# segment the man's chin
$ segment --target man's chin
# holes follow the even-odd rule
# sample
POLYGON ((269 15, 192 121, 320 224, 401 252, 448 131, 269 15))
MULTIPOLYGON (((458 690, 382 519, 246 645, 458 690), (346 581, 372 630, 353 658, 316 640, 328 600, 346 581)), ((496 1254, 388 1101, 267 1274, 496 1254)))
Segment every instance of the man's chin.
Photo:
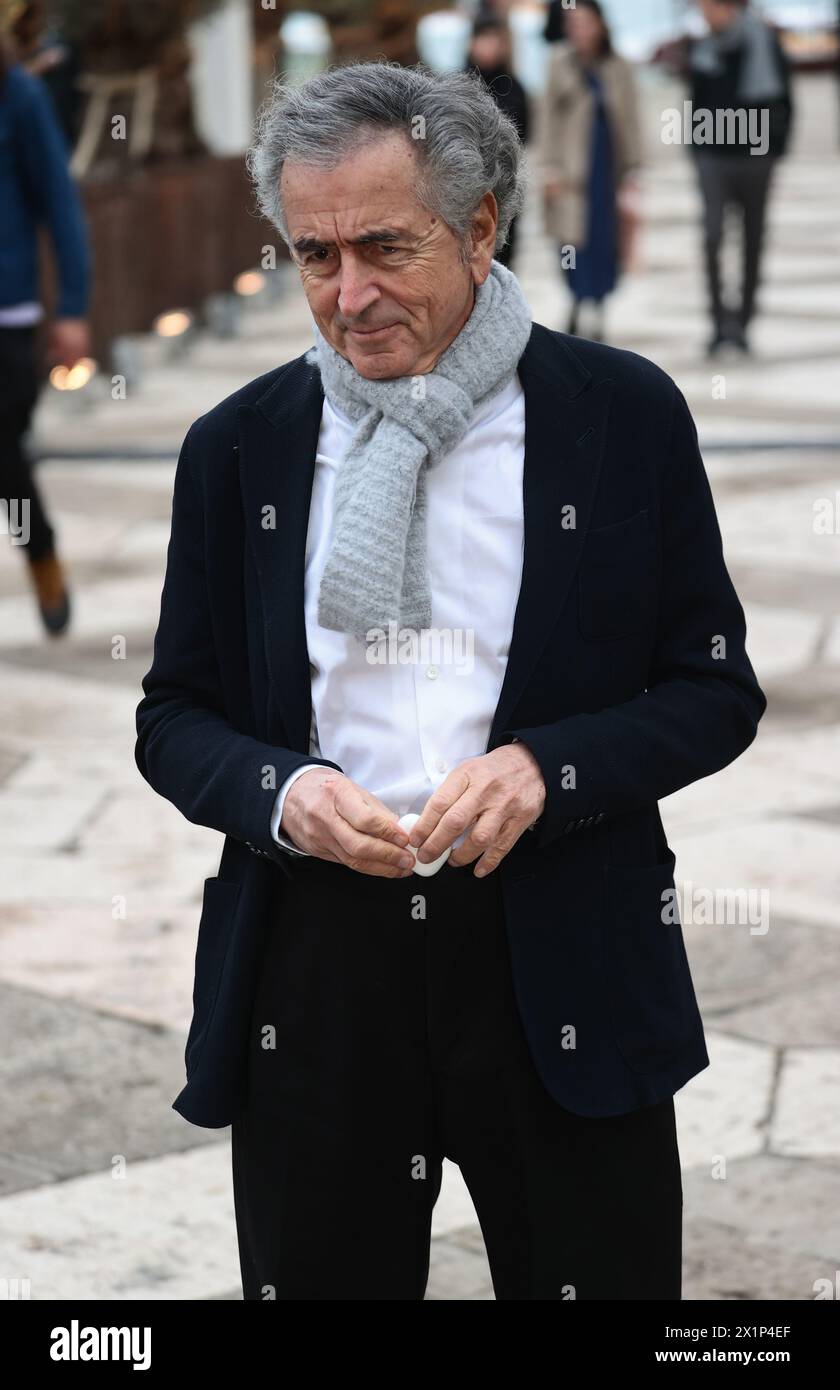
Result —
POLYGON ((362 351, 352 348, 345 355, 362 378, 373 380, 396 378, 409 374, 410 363, 406 360, 406 354, 393 349, 389 350, 383 348, 377 351, 362 351))

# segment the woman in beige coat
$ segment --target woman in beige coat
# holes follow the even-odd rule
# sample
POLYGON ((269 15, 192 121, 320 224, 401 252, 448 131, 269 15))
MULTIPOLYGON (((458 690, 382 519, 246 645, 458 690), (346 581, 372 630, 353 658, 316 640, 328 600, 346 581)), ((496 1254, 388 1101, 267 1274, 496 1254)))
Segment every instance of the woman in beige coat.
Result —
POLYGON ((577 333, 580 305, 588 300, 597 306, 591 337, 603 336, 603 302, 616 285, 622 264, 627 222, 620 206, 630 207, 633 196, 633 176, 641 161, 638 103, 633 68, 613 51, 608 27, 597 0, 579 0, 566 16, 566 40, 552 50, 542 102, 540 142, 546 231, 557 243, 574 301, 567 331, 577 333))

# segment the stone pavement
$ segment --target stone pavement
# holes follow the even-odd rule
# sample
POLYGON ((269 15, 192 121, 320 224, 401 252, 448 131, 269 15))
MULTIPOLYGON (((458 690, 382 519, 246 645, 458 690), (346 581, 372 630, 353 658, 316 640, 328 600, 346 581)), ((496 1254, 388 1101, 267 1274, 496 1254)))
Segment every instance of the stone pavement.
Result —
MULTIPOLYGON (((310 337, 300 292, 270 310, 251 309, 243 336, 234 342, 202 338, 183 362, 156 363, 151 350, 142 386, 119 402, 107 396, 87 409, 49 392, 38 411, 43 478, 73 575, 77 619, 71 636, 50 646, 41 638, 14 550, 0 548, 0 665, 4 703, 0 736, 0 1058, 0 1275, 30 1279, 32 1298, 240 1298, 227 1133, 190 1127, 169 1106, 180 1087, 202 880, 217 869, 220 837, 186 822, 143 783, 133 763, 134 713, 156 623, 168 527, 174 456, 189 422, 241 383, 304 350, 310 337), (139 449, 158 453, 152 461, 126 457, 139 449)), ((707 332, 697 254, 697 202, 685 153, 657 145, 658 111, 682 97, 666 83, 646 80, 650 150, 641 266, 615 296, 610 340, 651 357, 675 376, 694 408, 717 503, 729 566, 748 614, 749 648, 770 704, 755 744, 734 766, 662 803, 683 892, 725 888, 769 892, 769 929, 688 922, 685 934, 713 1063, 677 1095, 685 1200, 685 1299, 807 1299, 840 1268, 840 924, 839 920, 840 617, 838 612, 840 285, 840 205, 834 91, 829 78, 800 83, 802 108, 795 155, 779 173, 755 360, 710 366, 699 351, 707 332), (835 507, 832 533, 814 533, 814 506, 822 498, 835 507)), ((436 1211, 429 1299, 492 1299, 484 1248, 472 1204, 455 1166, 449 1163, 436 1211)), ((526 214, 519 273, 536 318, 560 326, 565 303, 532 201, 526 214)))

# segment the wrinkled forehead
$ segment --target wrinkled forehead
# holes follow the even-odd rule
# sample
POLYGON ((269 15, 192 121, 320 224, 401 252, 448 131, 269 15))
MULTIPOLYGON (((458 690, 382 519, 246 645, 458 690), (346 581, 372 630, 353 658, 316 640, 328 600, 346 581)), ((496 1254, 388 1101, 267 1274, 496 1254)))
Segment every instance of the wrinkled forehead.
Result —
POLYGON ((388 231, 416 235, 428 224, 431 215, 418 196, 419 161, 410 141, 400 134, 394 133, 377 140, 368 140, 351 149, 330 167, 303 163, 290 158, 284 163, 280 183, 285 222, 290 238, 295 241, 300 237, 355 239, 367 233, 388 231))
POLYGON ((397 197, 414 192, 420 170, 420 161, 412 141, 400 131, 378 134, 360 133, 349 147, 337 153, 334 159, 312 162, 289 155, 283 163, 280 185, 284 206, 333 200, 337 203, 365 198, 380 200, 384 195, 397 197))

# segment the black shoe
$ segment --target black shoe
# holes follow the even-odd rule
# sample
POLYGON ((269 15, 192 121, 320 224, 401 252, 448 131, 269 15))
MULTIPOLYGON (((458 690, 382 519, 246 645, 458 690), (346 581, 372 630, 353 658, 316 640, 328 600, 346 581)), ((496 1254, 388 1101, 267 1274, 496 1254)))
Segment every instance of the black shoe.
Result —
POLYGON ((717 329, 708 343, 706 350, 706 356, 710 358, 717 356, 727 345, 730 340, 728 338, 721 329, 717 329))
POLYGON ((727 345, 738 352, 746 354, 749 350, 746 335, 747 319, 742 310, 726 310, 717 324, 717 331, 727 345))

